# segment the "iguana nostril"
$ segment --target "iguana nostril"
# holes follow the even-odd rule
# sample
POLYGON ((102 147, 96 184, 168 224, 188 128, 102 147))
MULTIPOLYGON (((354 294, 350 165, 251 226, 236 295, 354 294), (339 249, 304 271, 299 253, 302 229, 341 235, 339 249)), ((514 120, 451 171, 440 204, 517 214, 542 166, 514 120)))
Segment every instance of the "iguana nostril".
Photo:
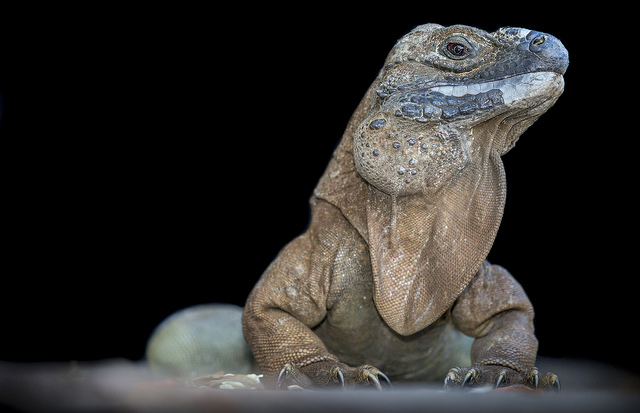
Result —
POLYGON ((540 52, 545 53, 544 50, 549 49, 554 49, 554 38, 542 33, 536 32, 537 33, 532 33, 527 37, 529 41, 528 48, 531 52, 538 53, 540 52))
POLYGON ((542 45, 546 40, 546 36, 544 35, 540 35, 533 39, 532 44, 536 46, 542 45))

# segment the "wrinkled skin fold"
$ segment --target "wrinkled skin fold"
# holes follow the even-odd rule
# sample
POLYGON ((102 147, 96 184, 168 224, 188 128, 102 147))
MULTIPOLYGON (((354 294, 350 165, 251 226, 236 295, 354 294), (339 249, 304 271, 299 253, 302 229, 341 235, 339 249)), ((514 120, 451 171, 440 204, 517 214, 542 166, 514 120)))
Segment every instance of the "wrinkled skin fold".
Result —
POLYGON ((491 34, 472 27, 427 24, 415 28, 396 43, 380 72, 353 115, 338 146, 311 199, 312 217, 308 230, 283 248, 249 295, 243 316, 243 332, 262 370, 281 386, 313 386, 371 384, 377 387, 394 380, 446 380, 447 386, 487 384, 502 386, 518 383, 555 386, 558 377, 533 374, 538 343, 533 332, 533 307, 521 287, 505 269, 485 261, 501 221, 506 195, 506 182, 501 156, 511 149, 520 135, 554 104, 563 91, 568 55, 561 43, 551 35, 519 28, 503 28, 491 34))

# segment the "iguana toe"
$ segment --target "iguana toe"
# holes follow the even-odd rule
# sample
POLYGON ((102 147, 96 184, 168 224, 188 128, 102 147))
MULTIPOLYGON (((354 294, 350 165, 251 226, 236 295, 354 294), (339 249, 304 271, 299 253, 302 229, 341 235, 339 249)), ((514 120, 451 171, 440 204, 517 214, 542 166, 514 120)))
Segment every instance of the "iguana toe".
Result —
POLYGON ((544 376, 540 382, 543 389, 556 391, 556 392, 560 391, 560 382, 558 377, 556 374, 549 372, 544 376))
POLYGON ((558 376, 555 374, 550 372, 543 376, 541 376, 540 371, 535 367, 531 367, 528 371, 523 380, 522 384, 523 384, 535 389, 539 389, 559 391, 560 389, 560 382, 558 376))
POLYGON ((372 385, 379 390, 383 390, 383 386, 381 383, 381 379, 385 387, 392 388, 391 382, 387 376, 378 369, 372 366, 368 365, 364 365, 356 369, 356 373, 352 375, 352 379, 350 381, 354 384, 368 384, 372 385))
POLYGON ((497 366, 478 366, 470 368, 464 368, 456 367, 451 369, 444 380, 444 388, 448 390, 459 388, 485 386, 490 386, 496 388, 512 386, 525 386, 532 389, 554 390, 559 392, 560 388, 560 382, 558 376, 553 373, 548 373, 542 377, 537 367, 530 368, 524 375, 514 370, 507 367, 497 366))
POLYGON ((301 389, 312 387, 312 381, 304 374, 300 370, 294 362, 287 362, 279 373, 276 385, 276 389, 280 390, 301 389))

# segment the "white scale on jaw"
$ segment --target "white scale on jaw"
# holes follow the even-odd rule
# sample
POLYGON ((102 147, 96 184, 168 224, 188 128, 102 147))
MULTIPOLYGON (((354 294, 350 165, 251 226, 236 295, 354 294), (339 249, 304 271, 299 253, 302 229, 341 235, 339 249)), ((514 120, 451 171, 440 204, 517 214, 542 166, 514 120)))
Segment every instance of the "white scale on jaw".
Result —
POLYGON ((502 97, 505 104, 511 104, 515 99, 524 97, 529 93, 532 88, 535 88, 550 81, 556 74, 552 72, 534 72, 515 76, 495 81, 468 85, 448 86, 439 86, 431 88, 430 91, 438 92, 448 96, 461 97, 468 94, 473 95, 489 92, 490 90, 499 89, 502 93, 502 97))

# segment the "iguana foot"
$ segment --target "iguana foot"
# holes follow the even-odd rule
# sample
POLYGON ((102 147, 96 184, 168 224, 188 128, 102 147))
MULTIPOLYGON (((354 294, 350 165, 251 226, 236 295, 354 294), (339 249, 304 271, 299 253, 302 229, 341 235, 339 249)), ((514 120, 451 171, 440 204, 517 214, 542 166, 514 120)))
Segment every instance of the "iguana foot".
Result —
POLYGON ((292 362, 287 362, 279 374, 277 384, 277 389, 295 389, 317 387, 327 387, 336 386, 343 389, 348 387, 365 386, 372 386, 379 390, 383 390, 383 387, 391 388, 391 383, 388 377, 375 367, 368 365, 364 365, 354 368, 341 363, 332 363, 328 362, 316 363, 305 367, 306 374, 292 362))
POLYGON ((458 387, 492 386, 496 388, 517 385, 524 385, 533 389, 539 389, 560 391, 560 382, 558 376, 552 372, 542 376, 536 367, 530 368, 525 375, 507 367, 499 366, 477 366, 470 368, 464 368, 456 367, 451 369, 444 380, 444 388, 448 390, 458 387))

